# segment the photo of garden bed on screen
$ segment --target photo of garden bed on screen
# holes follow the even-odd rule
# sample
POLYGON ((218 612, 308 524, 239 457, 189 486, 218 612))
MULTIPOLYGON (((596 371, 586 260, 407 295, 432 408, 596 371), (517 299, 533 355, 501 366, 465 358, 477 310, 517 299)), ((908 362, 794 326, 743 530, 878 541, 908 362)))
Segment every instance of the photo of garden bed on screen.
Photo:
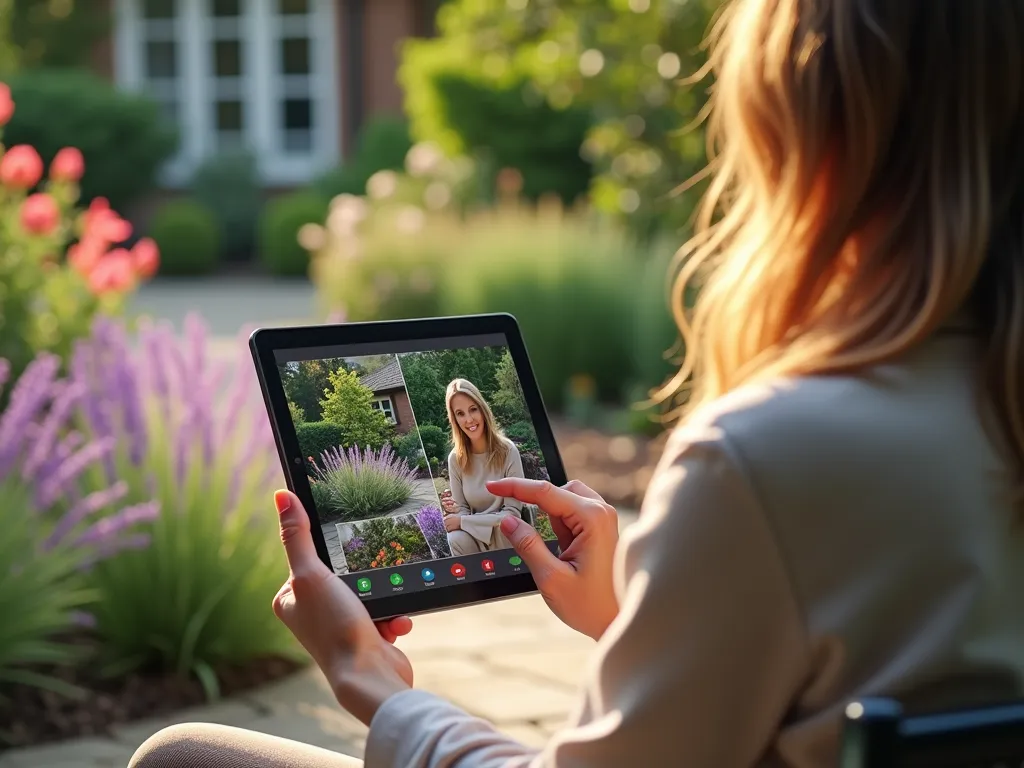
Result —
POLYGON ((393 354, 287 362, 279 367, 317 512, 335 571, 340 574, 363 569, 384 558, 365 557, 359 542, 387 541, 388 565, 400 558, 408 562, 431 557, 426 536, 415 521, 435 509, 440 518, 440 503, 417 430, 399 362, 393 354), (404 559, 393 554, 406 551, 404 559))

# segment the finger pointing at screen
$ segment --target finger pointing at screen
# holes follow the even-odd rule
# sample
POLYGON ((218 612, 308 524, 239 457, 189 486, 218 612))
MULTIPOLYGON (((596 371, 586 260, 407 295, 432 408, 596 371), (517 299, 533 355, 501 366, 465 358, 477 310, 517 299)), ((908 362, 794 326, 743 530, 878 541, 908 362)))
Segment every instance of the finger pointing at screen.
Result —
POLYGON ((549 515, 562 548, 561 556, 552 554, 536 530, 523 520, 510 516, 501 521, 501 530, 533 573, 538 589, 553 612, 569 626, 597 640, 618 613, 618 606, 613 587, 612 562, 618 538, 618 525, 615 510, 581 482, 561 488, 544 481, 507 478, 487 484, 493 494, 515 498, 527 504, 536 504, 549 515))

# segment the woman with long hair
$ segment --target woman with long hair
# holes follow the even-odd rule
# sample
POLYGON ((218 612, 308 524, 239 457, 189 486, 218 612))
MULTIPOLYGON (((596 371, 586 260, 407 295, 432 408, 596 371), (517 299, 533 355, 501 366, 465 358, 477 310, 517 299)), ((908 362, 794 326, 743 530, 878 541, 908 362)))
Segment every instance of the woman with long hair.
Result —
MULTIPOLYGON (((550 514, 564 554, 552 556, 529 525, 511 516, 501 523, 556 615, 597 642, 576 710, 542 750, 530 750, 434 695, 412 688, 409 660, 389 642, 412 626, 402 618, 375 629, 359 599, 318 561, 298 499, 285 492, 276 497, 292 575, 275 602, 276 610, 329 676, 340 704, 370 725, 365 758, 370 766, 493 768, 639 765, 810 768, 836 764, 842 714, 850 698, 895 696, 911 711, 970 705, 1024 695, 1024 178, 1024 0, 736 0, 725 4, 713 31, 710 68, 717 75, 709 106, 710 186, 692 241, 683 249, 673 301, 688 355, 678 378, 660 396, 686 405, 644 500, 640 519, 618 539, 614 512, 585 487, 501 479, 490 491, 540 505, 550 514), (695 281, 701 289, 692 315, 684 314, 684 286, 695 281)), ((155 740, 135 765, 162 766, 174 755, 203 755, 203 766, 217 765, 219 733, 183 728, 155 740)), ((293 750, 292 757, 250 759, 247 765, 340 766, 293 750)))
POLYGON ((509 548, 511 544, 501 531, 500 524, 505 516, 522 517, 522 502, 514 498, 495 495, 488 488, 488 483, 505 478, 525 478, 521 456, 515 444, 500 432, 491 409, 477 387, 466 379, 458 378, 448 384, 446 392, 446 408, 452 431, 453 448, 448 458, 452 508, 444 520, 453 555, 466 555, 484 551, 509 548))

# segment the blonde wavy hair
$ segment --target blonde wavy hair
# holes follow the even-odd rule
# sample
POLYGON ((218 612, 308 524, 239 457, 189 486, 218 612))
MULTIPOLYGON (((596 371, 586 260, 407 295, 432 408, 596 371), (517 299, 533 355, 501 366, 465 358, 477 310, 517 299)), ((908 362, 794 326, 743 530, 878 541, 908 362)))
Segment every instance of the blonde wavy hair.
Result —
POLYGON ((458 424, 452 403, 455 395, 462 394, 474 401, 481 411, 487 438, 488 468, 493 471, 498 471, 504 467, 510 448, 510 442, 501 432, 491 409, 478 388, 471 382, 465 379, 457 378, 449 383, 446 392, 446 408, 452 431, 452 441, 458 465, 464 472, 469 470, 471 461, 472 452, 470 439, 458 424))
POLYGON ((657 394, 685 412, 753 380, 775 376, 822 375, 852 371, 899 357, 963 313, 985 344, 981 369, 985 414, 1012 458, 1020 491, 1024 489, 1024 17, 1024 0, 735 0, 725 5, 711 32, 709 66, 698 75, 715 74, 708 109, 708 190, 698 213, 694 236, 679 253, 671 300, 686 350, 680 373, 657 394), (695 286, 700 290, 691 315, 685 311, 685 296, 695 286))

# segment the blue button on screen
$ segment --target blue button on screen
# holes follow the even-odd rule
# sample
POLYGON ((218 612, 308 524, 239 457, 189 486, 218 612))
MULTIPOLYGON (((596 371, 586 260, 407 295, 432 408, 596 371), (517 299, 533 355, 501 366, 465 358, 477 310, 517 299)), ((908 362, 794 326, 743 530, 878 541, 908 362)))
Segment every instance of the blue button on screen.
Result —
POLYGON ((434 581, 435 576, 434 572, 428 568, 424 568, 421 572, 422 579, 426 582, 434 581))

